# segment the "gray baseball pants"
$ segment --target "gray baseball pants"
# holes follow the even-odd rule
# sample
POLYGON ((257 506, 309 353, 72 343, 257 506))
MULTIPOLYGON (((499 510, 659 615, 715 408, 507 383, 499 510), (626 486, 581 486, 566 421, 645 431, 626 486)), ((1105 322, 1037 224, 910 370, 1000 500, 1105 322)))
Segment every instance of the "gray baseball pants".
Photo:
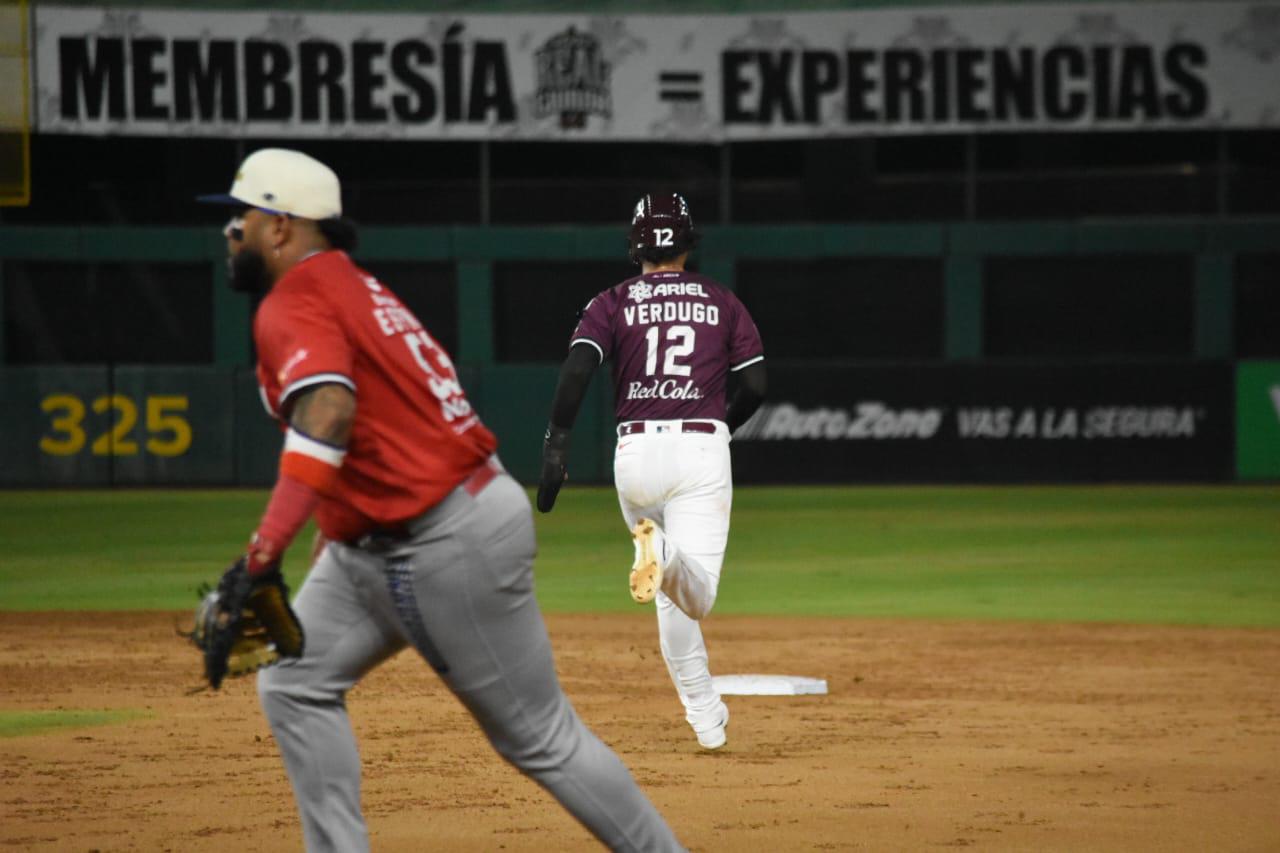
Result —
POLYGON ((261 671, 257 690, 293 787, 308 851, 366 852, 370 845, 360 805, 360 760, 345 704, 345 693, 367 672, 405 647, 414 646, 470 711, 498 753, 545 788, 604 845, 619 851, 675 851, 684 849, 618 757, 581 721, 559 685, 547 632, 533 592, 532 564, 536 548, 530 505, 521 486, 501 473, 474 497, 461 487, 411 525, 408 538, 352 546, 331 542, 310 572, 293 603, 306 635, 305 656, 261 671))

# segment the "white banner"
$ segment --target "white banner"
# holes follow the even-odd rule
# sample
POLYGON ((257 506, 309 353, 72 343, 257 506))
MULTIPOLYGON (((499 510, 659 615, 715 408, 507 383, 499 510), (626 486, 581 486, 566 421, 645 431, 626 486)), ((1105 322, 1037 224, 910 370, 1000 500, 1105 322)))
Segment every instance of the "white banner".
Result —
POLYGON ((1143 3, 918 8, 797 14, 615 17, 555 15, 475 15, 185 11, 34 6, 34 109, 36 130, 49 133, 340 138, 720 141, 902 133, 1275 127, 1280 124, 1280 5, 1221 2, 1143 3))

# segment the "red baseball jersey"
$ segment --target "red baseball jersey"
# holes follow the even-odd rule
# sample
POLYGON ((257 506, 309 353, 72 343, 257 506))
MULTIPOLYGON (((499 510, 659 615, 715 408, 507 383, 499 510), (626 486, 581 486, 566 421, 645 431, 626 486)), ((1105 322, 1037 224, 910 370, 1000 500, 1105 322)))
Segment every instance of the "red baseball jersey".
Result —
POLYGON ((731 291, 706 276, 684 271, 661 271, 630 278, 591 299, 571 337, 570 346, 586 342, 598 351, 602 361, 611 359, 615 393, 616 420, 725 419, 727 374, 764 359, 761 338, 746 308, 731 291))
POLYGON ((348 386, 357 397, 356 416, 337 487, 323 498, 315 516, 322 532, 330 539, 349 540, 377 527, 389 527, 416 516, 440 501, 493 453, 498 441, 477 417, 459 383, 452 361, 416 318, 387 287, 356 266, 346 253, 334 250, 311 255, 287 271, 261 303, 253 324, 258 356, 258 381, 265 406, 274 417, 286 422, 293 398, 303 389, 327 382, 348 386))

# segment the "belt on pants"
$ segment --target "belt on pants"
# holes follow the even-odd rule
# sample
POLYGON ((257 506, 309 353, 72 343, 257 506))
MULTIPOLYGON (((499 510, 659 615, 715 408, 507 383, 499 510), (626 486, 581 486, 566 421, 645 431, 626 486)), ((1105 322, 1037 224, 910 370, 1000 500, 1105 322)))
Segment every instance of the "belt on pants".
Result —
POLYGON ((393 526, 377 528, 346 543, 350 546, 369 549, 384 548, 397 541, 410 538, 423 521, 460 491, 472 497, 477 495, 505 470, 495 453, 490 456, 447 496, 438 503, 429 508, 420 515, 393 526))
POLYGON ((702 421, 681 421, 678 430, 668 427, 660 426, 656 424, 651 425, 644 421, 627 421, 619 424, 616 431, 620 437, 634 434, 672 432, 714 434, 717 430, 717 426, 713 423, 702 421))
POLYGON ((475 496, 481 491, 500 473, 504 470, 501 464, 495 455, 490 455, 460 486, 470 495, 475 496))

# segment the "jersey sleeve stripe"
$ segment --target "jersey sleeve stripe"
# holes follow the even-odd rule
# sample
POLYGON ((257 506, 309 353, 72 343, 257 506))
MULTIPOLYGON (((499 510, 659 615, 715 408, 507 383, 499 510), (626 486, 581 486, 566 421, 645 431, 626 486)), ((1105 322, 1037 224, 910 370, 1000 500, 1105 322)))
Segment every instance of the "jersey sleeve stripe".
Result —
POLYGON ((318 384, 336 383, 348 387, 352 392, 356 392, 356 387, 353 381, 344 375, 336 373, 322 373, 308 376, 298 380, 291 384, 282 391, 279 398, 281 405, 293 395, 304 388, 318 384))
POLYGON ((764 357, 762 353, 735 366, 730 367, 730 372, 735 372, 753 364, 762 361, 764 357))
POLYGON ((259 397, 262 405, 268 416, 274 419, 278 417, 277 413, 272 408, 269 401, 266 390, 259 383, 258 388, 259 397))
POLYGON ((601 346, 589 338, 581 337, 580 338, 576 338, 571 341, 570 348, 579 343, 584 343, 589 345, 595 349, 600 357, 600 361, 603 362, 604 358, 604 354, 601 346))

